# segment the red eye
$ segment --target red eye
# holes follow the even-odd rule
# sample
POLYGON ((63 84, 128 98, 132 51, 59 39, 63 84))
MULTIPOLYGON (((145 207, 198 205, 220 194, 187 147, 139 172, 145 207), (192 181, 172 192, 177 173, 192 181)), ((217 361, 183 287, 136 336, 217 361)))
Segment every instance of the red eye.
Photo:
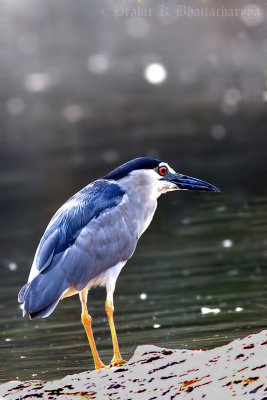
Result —
POLYGON ((161 166, 160 168, 159 166, 158 173, 162 176, 166 175, 167 171, 167 167, 165 166, 161 166))

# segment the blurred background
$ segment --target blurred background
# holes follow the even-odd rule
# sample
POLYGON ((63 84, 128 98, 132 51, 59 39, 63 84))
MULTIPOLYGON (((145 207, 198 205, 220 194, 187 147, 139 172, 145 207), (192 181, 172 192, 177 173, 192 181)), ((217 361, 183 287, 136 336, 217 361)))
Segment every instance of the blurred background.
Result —
MULTIPOLYGON (((19 288, 26 282, 36 247, 44 230, 52 215, 63 202, 82 187, 129 159, 141 156, 156 157, 168 162, 177 171, 206 180, 223 189, 220 194, 187 192, 173 193, 161 198, 155 219, 140 242, 136 253, 119 276, 115 298, 116 322, 123 357, 129 358, 137 346, 147 343, 174 348, 208 349, 266 328, 267 292, 266 276, 267 238, 266 148, 267 54, 266 1, 234 0, 200 1, 164 0, 57 0, 2 0, 0 4, 0 205, 0 267, 1 271, 0 308, 0 343, 1 355, 0 380, 57 378, 93 367, 92 359, 80 319, 80 304, 77 296, 64 300, 49 319, 34 321, 22 318, 17 299, 19 288)), ((104 309, 105 291, 97 288, 89 294, 88 307, 92 315, 96 340, 103 360, 108 363, 112 356, 112 346, 104 309)))

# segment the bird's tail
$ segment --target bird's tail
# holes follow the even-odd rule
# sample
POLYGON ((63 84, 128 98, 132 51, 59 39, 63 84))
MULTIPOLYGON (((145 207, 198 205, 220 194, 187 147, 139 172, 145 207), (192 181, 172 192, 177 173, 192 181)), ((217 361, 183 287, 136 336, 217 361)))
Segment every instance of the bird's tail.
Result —
POLYGON ((69 286, 62 272, 62 276, 58 276, 58 270, 55 278, 53 269, 50 270, 46 270, 42 273, 38 274, 34 279, 23 286, 20 291, 18 295, 18 302, 23 304, 23 317, 27 314, 29 315, 31 319, 38 318, 44 318, 48 316, 53 312, 57 305, 63 293, 69 286))

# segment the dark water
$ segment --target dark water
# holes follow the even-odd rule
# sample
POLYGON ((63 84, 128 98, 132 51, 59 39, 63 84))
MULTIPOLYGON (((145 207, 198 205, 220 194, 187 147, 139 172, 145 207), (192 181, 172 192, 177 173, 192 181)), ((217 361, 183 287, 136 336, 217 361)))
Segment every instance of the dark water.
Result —
MULTIPOLYGON (((140 241, 137 251, 125 267, 118 280, 115 295, 115 319, 123 358, 128 359, 138 345, 149 343, 157 345, 177 348, 208 349, 265 328, 267 324, 267 288, 266 249, 267 197, 250 195, 237 201, 230 196, 230 192, 217 194, 183 192, 169 194, 161 198, 155 219, 140 241), (206 314, 204 307, 214 310, 206 314)), ((0 341, 1 349, 0 381, 31 378, 50 379, 60 378, 66 374, 82 371, 93 367, 92 359, 80 318, 80 304, 77 296, 62 301, 49 319, 34 321, 22 318, 16 299, 19 288, 26 280, 35 248, 44 227, 52 213, 59 205, 59 199, 51 200, 49 194, 52 188, 46 187, 46 196, 40 194, 40 183, 23 186, 9 182, 2 197, 1 219, 2 223, 1 238, 1 296, 0 300, 1 326, 0 341)), ((96 341, 103 361, 108 363, 112 356, 112 346, 104 310, 105 290, 98 288, 89 293, 88 307, 93 317, 93 325, 96 341)), ((76 182, 71 190, 76 191, 76 182)), ((220 184, 213 178, 212 183, 220 184)))

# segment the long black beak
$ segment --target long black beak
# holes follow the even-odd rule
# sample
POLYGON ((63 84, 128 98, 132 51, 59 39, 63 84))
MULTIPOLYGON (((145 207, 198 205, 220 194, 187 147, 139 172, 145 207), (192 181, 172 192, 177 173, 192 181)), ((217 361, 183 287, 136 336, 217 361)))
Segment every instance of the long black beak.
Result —
POLYGON ((191 190, 210 191, 219 192, 220 190, 216 187, 206 182, 199 179, 176 173, 178 174, 173 174, 170 180, 172 183, 176 184, 178 189, 183 190, 191 190))

